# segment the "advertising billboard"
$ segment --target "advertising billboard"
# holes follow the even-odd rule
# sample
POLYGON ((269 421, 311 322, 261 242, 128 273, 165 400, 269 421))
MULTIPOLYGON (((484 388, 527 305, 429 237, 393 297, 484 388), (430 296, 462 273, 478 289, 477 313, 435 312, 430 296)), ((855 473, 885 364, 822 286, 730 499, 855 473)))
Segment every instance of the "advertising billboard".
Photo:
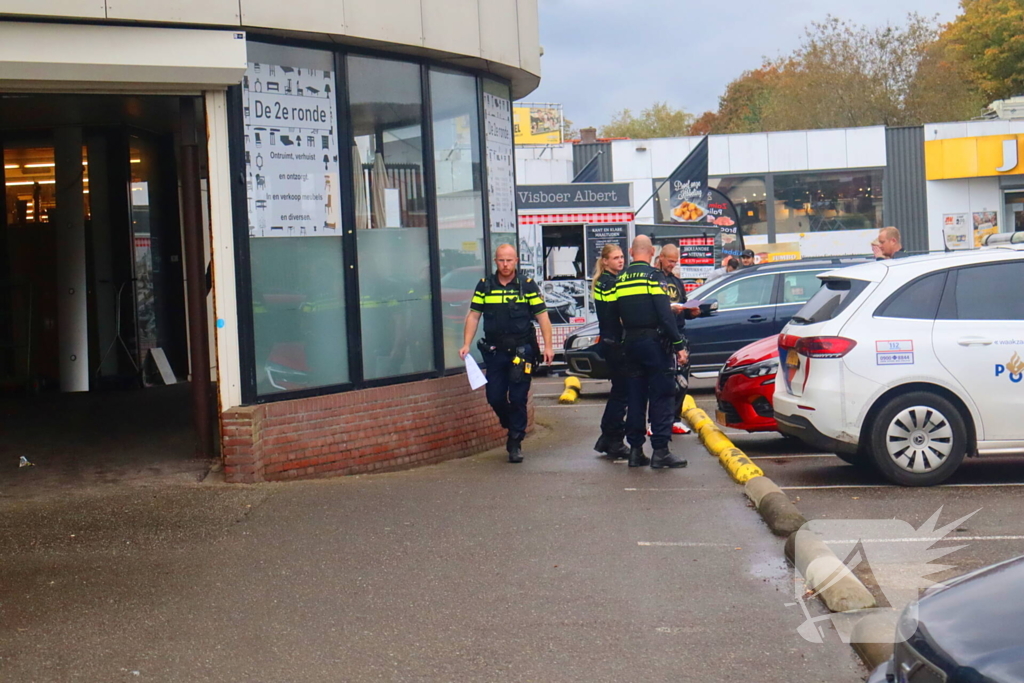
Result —
POLYGON ((550 145, 563 143, 562 136, 563 114, 561 105, 553 104, 536 104, 520 103, 513 108, 514 140, 516 145, 550 145))

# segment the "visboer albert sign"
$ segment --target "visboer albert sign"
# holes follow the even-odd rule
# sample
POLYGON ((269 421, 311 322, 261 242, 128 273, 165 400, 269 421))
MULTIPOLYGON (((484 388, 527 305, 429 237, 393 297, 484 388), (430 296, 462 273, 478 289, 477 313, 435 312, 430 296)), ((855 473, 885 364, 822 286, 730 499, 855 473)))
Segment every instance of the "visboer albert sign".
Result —
POLYGON ((521 185, 517 187, 518 210, 522 211, 539 210, 575 210, 616 209, 632 210, 631 183, 576 183, 574 184, 542 185, 521 185))

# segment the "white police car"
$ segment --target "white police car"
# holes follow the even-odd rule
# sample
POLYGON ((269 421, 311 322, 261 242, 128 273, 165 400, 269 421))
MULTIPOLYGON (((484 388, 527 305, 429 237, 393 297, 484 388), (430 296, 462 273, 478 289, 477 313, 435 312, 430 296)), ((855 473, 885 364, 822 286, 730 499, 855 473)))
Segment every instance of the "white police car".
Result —
POLYGON ((864 264, 822 274, 823 287, 792 319, 780 336, 780 367, 773 402, 779 430, 857 464, 873 464, 889 480, 904 485, 919 486, 939 484, 954 472, 966 456, 1024 453, 1024 233, 1003 236, 1005 244, 978 250, 929 255, 864 264))

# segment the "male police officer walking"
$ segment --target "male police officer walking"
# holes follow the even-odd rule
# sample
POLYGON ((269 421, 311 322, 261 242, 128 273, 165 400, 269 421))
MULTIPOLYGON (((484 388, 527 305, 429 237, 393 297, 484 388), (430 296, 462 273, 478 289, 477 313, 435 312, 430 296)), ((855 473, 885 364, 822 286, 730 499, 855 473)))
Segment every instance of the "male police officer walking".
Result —
POLYGON ((686 467, 687 460, 670 452, 668 448, 673 423, 674 365, 670 354, 674 353, 678 362, 684 365, 688 359, 685 343, 680 334, 660 277, 650 263, 654 255, 654 248, 649 237, 639 234, 634 240, 630 253, 634 262, 619 276, 612 296, 613 309, 623 324, 625 353, 631 371, 627 427, 627 439, 630 445, 629 467, 639 467, 650 463, 652 468, 686 467), (652 434, 653 457, 648 461, 643 452, 648 412, 648 407, 652 434))
POLYGON ((503 427, 508 430, 507 447, 509 463, 519 463, 523 460, 521 445, 527 426, 527 400, 533 368, 539 354, 532 317, 539 322, 544 339, 544 361, 549 364, 553 361, 552 331, 548 314, 536 283, 530 278, 525 278, 517 273, 518 258, 514 246, 503 244, 497 248, 495 255, 496 272, 477 284, 465 322, 464 344, 460 350, 460 357, 465 359, 477 330, 481 315, 484 320, 484 337, 479 343, 487 370, 487 399, 503 427))

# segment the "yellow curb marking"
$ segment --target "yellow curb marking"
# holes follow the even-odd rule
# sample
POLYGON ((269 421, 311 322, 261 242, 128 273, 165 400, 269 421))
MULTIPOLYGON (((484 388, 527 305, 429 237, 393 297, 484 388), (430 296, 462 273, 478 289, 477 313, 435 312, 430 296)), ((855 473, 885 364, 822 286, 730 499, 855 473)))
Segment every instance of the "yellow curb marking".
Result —
POLYGON ((717 457, 722 465, 737 483, 743 483, 755 477, 764 475, 763 471, 756 465, 740 450, 731 441, 714 423, 704 411, 697 407, 691 397, 687 395, 683 404, 682 416, 698 434, 700 439, 711 454, 717 457))

